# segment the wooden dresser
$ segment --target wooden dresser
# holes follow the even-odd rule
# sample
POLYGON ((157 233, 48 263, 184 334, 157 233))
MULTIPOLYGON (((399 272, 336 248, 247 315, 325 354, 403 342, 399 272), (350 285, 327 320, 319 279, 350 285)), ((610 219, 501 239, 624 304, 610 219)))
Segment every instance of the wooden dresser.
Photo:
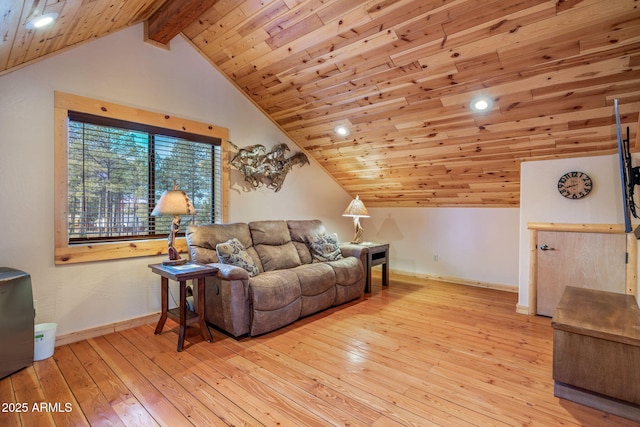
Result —
POLYGON ((567 287, 558 305, 552 321, 553 333, 553 377, 555 381, 554 394, 559 397, 638 421, 640 421, 640 312, 635 297, 629 295, 572 287, 567 287))

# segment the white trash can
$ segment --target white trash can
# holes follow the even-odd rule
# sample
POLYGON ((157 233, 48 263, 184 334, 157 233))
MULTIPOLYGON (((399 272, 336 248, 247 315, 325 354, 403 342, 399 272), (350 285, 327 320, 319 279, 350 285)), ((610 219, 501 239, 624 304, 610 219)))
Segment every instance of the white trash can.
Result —
POLYGON ((52 356, 54 352, 56 331, 57 327, 57 323, 43 323, 35 325, 34 346, 34 361, 43 360, 52 356))

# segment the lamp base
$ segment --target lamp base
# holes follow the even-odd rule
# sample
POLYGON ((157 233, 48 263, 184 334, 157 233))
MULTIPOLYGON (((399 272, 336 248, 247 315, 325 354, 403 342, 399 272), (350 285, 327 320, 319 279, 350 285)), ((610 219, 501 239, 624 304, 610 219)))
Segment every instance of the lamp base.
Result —
POLYGON ((360 224, 358 216, 354 216, 354 223, 355 233, 354 238, 351 243, 354 244, 360 244, 362 241, 363 229, 360 224))
POLYGON ((189 261, 186 259, 179 259, 175 260, 165 260, 161 263, 164 265, 173 266, 186 264, 189 261))

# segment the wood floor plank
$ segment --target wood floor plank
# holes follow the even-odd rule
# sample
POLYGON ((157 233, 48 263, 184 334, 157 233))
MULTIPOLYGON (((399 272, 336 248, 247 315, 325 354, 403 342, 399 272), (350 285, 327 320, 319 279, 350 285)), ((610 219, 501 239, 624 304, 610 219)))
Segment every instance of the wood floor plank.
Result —
POLYGON ((74 391, 74 395, 82 411, 90 425, 98 425, 121 426, 125 425, 111 406, 109 402, 81 363, 68 345, 64 345, 55 349, 55 361, 61 373, 64 377, 70 388, 74 391))
MULTIPOLYGON (((420 356, 411 359, 416 362, 404 364, 402 361, 398 361, 396 352, 392 350, 386 352, 382 351, 374 352, 353 346, 349 342, 349 337, 343 337, 338 334, 329 336, 321 333, 317 333, 313 336, 325 345, 338 344, 346 349, 351 353, 361 358, 370 358, 380 365, 377 369, 379 369, 392 372, 394 381, 401 381, 401 377, 396 373, 401 373, 405 378, 415 376, 417 372, 429 372, 434 365, 429 363, 425 363, 420 356)), ((431 393, 419 393, 421 399, 427 402, 430 407, 424 410, 440 410, 464 420, 471 418, 478 420, 483 417, 479 413, 451 402, 431 393)), ((408 395, 413 397, 411 391, 415 389, 411 387, 402 394, 408 395)), ((446 357, 442 351, 438 351, 440 358, 446 357)), ((411 402, 414 407, 422 402, 417 402, 411 402)), ((485 419, 485 422, 489 423, 490 419, 485 419)), ((407 361, 407 357, 401 360, 407 361)))
POLYGON ((216 416, 208 407, 192 396, 190 392, 180 384, 166 371, 156 363, 157 354, 148 355, 142 352, 119 333, 113 333, 104 337, 134 368, 162 394, 164 398, 168 401, 189 421, 198 425, 219 426, 227 425, 216 416))
POLYGON ((18 409, 17 402, 12 384, 11 376, 8 376, 0 380, 0 402, 3 406, 0 412, 0 425, 8 427, 21 427, 19 411, 23 408, 18 409))
POLYGON ((24 404, 28 405, 26 411, 21 411, 20 414, 21 425, 26 426, 55 426, 52 414, 48 412, 34 411, 32 407, 46 401, 45 396, 45 391, 37 376, 35 370, 34 365, 29 366, 13 374, 10 378, 13 386, 16 403, 24 404))
POLYGON ((257 366, 262 370, 272 375, 275 374, 280 381, 290 383, 330 405, 348 415, 348 425, 372 425, 381 415, 371 408, 354 400, 349 396, 337 389, 309 375, 308 371, 301 371, 292 367, 285 355, 280 354, 275 357, 258 350, 242 351, 242 356, 257 366))
POLYGON ((225 363, 217 363, 215 369, 222 373, 227 377, 223 382, 227 388, 224 394, 231 393, 235 396, 234 400, 239 399, 252 408, 251 414, 262 422, 273 419, 274 425, 322 425, 326 423, 322 418, 316 416, 301 403, 293 401, 287 396, 283 396, 273 390, 268 386, 230 363, 225 363))
POLYGON ((272 372, 264 369, 250 361, 245 357, 238 356, 229 360, 229 362, 248 375, 273 390, 274 392, 284 396, 302 406, 311 412, 325 423, 332 425, 343 425, 368 427, 370 424, 357 420, 346 413, 331 405, 282 378, 279 370, 272 372))
POLYGON ((146 331, 137 328, 120 332, 129 340, 137 344, 139 348, 147 354, 152 354, 156 356, 161 353, 165 353, 170 358, 161 358, 155 357, 155 361, 167 372, 174 371, 172 377, 190 390, 196 398, 206 405, 223 421, 230 425, 256 425, 260 424, 258 420, 252 417, 213 386, 222 376, 216 377, 214 371, 208 367, 217 363, 225 357, 215 357, 199 359, 187 352, 179 353, 175 352, 173 348, 169 347, 173 342, 173 337, 166 333, 161 336, 155 336, 151 328, 146 331))
MULTIPOLYGON (((289 406, 287 402, 281 401, 283 397, 269 392, 268 388, 248 376, 243 372, 226 361, 236 355, 225 346, 210 346, 202 342, 203 345, 192 345, 190 355, 182 354, 186 359, 191 358, 196 365, 191 365, 195 370, 224 396, 236 403, 251 416, 258 420, 260 424, 267 426, 298 425, 322 425, 321 421, 302 409, 289 406), (283 406, 286 410, 282 410, 283 406)), ((170 337, 167 333, 162 335, 167 345, 175 345, 175 336, 170 337)), ((194 342, 202 341, 200 337, 195 337, 194 342)))
POLYGON ((162 425, 181 426, 189 426, 193 424, 155 387, 153 383, 142 374, 104 337, 90 338, 90 344, 111 369, 117 374, 127 388, 133 395, 145 408, 158 423, 162 425))
POLYGON ((359 300, 309 316, 263 336, 234 338, 213 329, 213 343, 203 341, 197 326, 187 329, 184 352, 176 352, 177 324, 169 319, 161 335, 154 335, 155 325, 144 325, 56 348, 54 357, 40 361, 0 381, 0 399, 32 404, 72 402, 73 412, 62 414, 32 411, 10 415, 0 413, 0 425, 33 426, 104 425, 146 426, 208 426, 213 425, 256 426, 550 426, 634 426, 632 421, 555 397, 553 393, 552 362, 553 352, 550 319, 516 314, 517 294, 423 279, 400 280, 393 276, 390 286, 382 288, 376 277, 370 294, 359 300))
MULTIPOLYGON (((296 354, 290 354, 290 358, 286 361, 291 369, 298 369, 306 375, 310 376, 316 381, 323 384, 332 389, 336 389, 349 398, 360 404, 365 405, 386 417, 404 425, 450 425, 449 423, 443 424, 439 424, 431 422, 427 422, 427 419, 401 407, 397 406, 395 400, 389 400, 379 395, 380 391, 380 386, 363 388, 353 384, 341 375, 337 377, 333 375, 324 372, 325 365, 317 366, 314 360, 303 359, 299 359, 296 354)), ((271 353, 275 355, 280 354, 288 354, 287 349, 280 353, 276 347, 275 354, 271 348, 272 344, 265 344, 265 348, 261 348, 260 352, 271 353)))
POLYGON ((86 340, 70 344, 69 347, 74 353, 101 392, 109 402, 114 411, 118 414, 123 423, 128 426, 147 426, 151 427, 158 426, 155 420, 116 374, 98 354, 86 340))
POLYGON ((50 413, 56 425, 89 426, 89 422, 84 415, 73 393, 70 389, 63 375, 55 362, 54 358, 51 357, 34 363, 34 369, 37 375, 43 391, 44 397, 44 401, 40 402, 38 410, 50 413))
MULTIPOLYGON (((395 369, 391 369, 369 358, 354 355, 334 346, 329 346, 324 343, 306 338, 307 334, 302 330, 292 330, 289 334, 292 338, 292 343, 300 351, 303 346, 306 353, 320 356, 314 365, 329 375, 338 377, 349 384, 359 389, 372 390, 376 396, 381 396, 387 401, 393 402, 397 408, 401 408, 425 420, 442 425, 467 425, 463 418, 459 418, 460 412, 453 409, 453 405, 449 405, 429 399, 414 400, 407 391, 413 387, 428 388, 428 379, 423 375, 414 375, 418 372, 425 373, 430 369, 428 365, 412 374, 408 374, 395 369), (350 360, 350 365, 340 365, 339 360, 350 360)), ((278 343, 283 343, 283 339, 279 336, 278 343)))

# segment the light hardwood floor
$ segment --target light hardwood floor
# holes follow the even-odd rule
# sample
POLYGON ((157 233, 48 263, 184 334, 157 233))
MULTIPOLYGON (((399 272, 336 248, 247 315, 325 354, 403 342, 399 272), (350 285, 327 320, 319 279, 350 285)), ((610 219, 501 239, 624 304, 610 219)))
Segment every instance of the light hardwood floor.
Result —
POLYGON ((188 425, 205 426, 231 425, 302 426, 347 425, 351 426, 452 425, 503 426, 537 425, 632 426, 630 421, 553 397, 552 371, 552 331, 549 319, 515 314, 517 295, 511 293, 426 280, 402 281, 392 275, 391 287, 382 289, 378 280, 374 280, 373 293, 362 300, 320 313, 265 336, 235 340, 215 330, 213 343, 203 342, 196 328, 190 328, 184 352, 177 354, 175 324, 170 322, 161 336, 154 335, 152 324, 56 348, 54 356, 24 369, 0 381, 0 401, 7 410, 10 403, 26 404, 26 412, 0 412, 0 425, 5 426, 178 426, 188 425))

